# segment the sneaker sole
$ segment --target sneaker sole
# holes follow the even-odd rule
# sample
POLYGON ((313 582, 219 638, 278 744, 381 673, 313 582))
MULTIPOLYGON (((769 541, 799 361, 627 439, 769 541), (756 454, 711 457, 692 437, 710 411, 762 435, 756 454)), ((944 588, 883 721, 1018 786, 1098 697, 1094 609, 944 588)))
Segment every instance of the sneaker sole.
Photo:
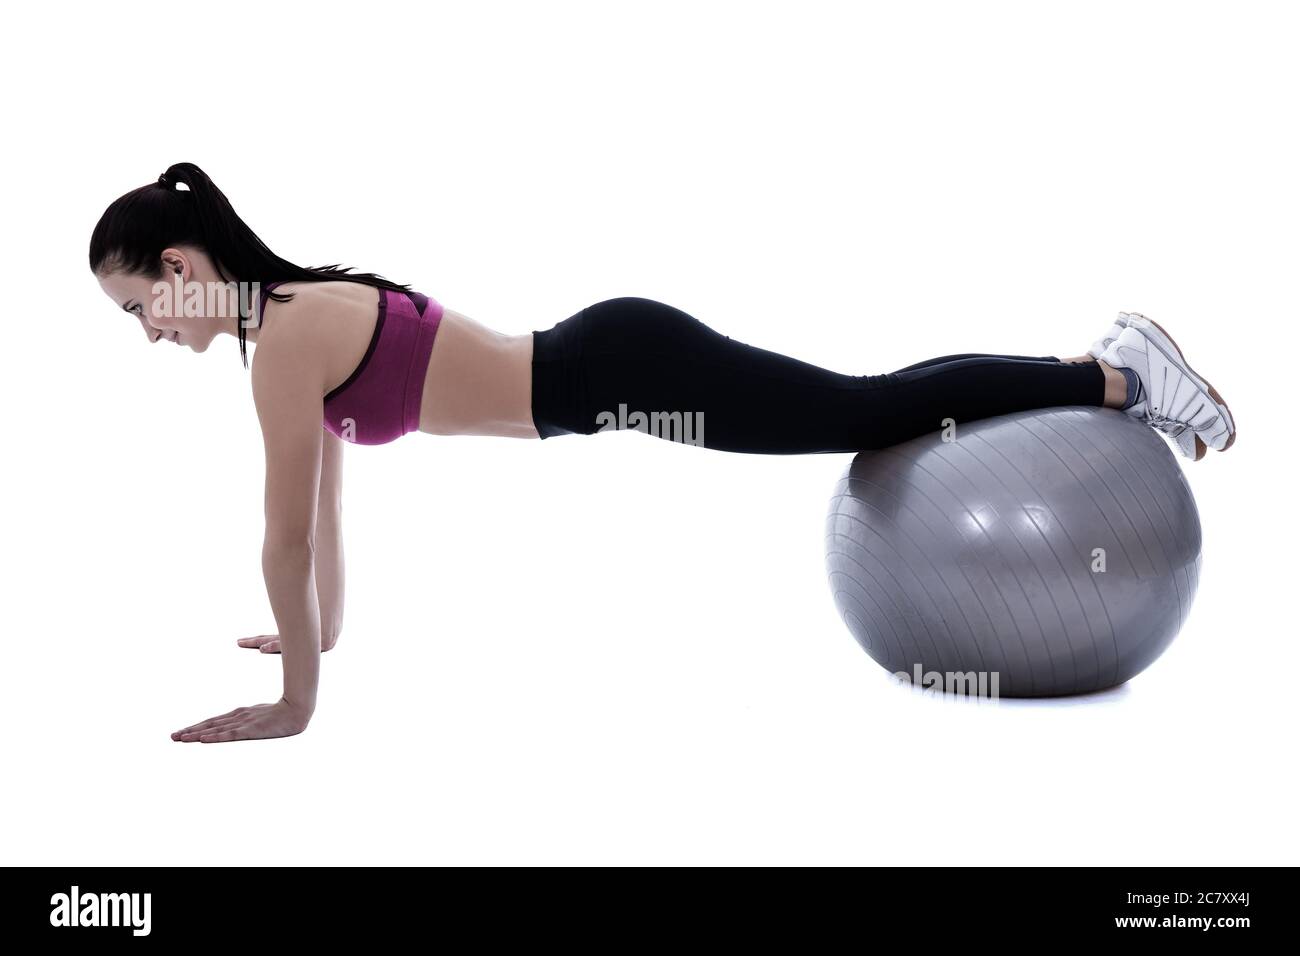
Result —
MULTIPOLYGON (((1226 402, 1216 388, 1190 366, 1181 349, 1171 335, 1157 322, 1139 313, 1130 313, 1131 316, 1146 322, 1156 329, 1177 354, 1179 359, 1193 377, 1221 409, 1226 417, 1230 432, 1227 441, 1219 451, 1227 451, 1233 444, 1237 436, 1235 420, 1226 402)), ((1196 439, 1198 453, 1195 460, 1199 460, 1204 454, 1202 447, 1209 448, 1198 435, 1196 439)))

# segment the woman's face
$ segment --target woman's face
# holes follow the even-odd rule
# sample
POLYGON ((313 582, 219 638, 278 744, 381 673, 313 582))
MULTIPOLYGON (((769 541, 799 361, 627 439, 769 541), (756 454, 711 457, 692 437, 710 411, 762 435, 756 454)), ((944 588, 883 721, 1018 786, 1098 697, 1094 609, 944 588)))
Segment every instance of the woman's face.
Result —
POLYGON ((116 305, 131 314, 151 342, 164 341, 187 347, 196 352, 204 352, 216 336, 230 327, 230 332, 237 329, 238 313, 232 311, 231 316, 220 314, 231 309, 213 308, 220 300, 204 293, 205 284, 196 273, 203 271, 204 263, 183 258, 169 258, 164 255, 162 277, 158 279, 119 272, 97 276, 100 286, 116 305))

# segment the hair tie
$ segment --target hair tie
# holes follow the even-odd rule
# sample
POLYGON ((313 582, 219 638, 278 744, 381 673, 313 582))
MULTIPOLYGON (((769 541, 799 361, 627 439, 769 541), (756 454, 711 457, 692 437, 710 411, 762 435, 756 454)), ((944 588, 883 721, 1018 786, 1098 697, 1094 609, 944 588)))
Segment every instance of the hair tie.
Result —
POLYGON ((166 188, 171 188, 171 183, 167 180, 166 173, 164 173, 159 176, 158 180, 158 184, 166 188))

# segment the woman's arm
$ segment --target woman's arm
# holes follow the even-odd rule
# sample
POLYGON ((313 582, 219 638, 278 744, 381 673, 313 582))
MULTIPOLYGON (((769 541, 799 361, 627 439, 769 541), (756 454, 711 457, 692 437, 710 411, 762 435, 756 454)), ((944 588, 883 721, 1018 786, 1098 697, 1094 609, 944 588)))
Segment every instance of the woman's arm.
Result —
POLYGON ((316 548, 315 577, 321 628, 321 651, 327 651, 334 646, 341 632, 343 620, 345 585, 345 568, 342 532, 342 467, 344 441, 322 428, 323 440, 315 535, 316 548))
POLYGON ((259 344, 252 368, 253 393, 265 445, 265 529, 261 566, 279 635, 283 676, 282 698, 273 703, 239 708, 174 733, 173 740, 215 742, 294 735, 305 729, 314 712, 319 678, 321 623, 315 580, 316 526, 322 464, 323 412, 321 363, 305 349, 267 350, 267 344, 259 344))
POLYGON ((283 672, 283 700, 307 721, 314 712, 318 680, 321 621, 315 578, 316 519, 322 466, 323 414, 322 390, 311 365, 292 353, 257 356, 272 361, 254 362, 251 381, 265 448, 265 532, 262 553, 263 573, 280 641, 283 672))
MULTIPOLYGON (((334 647, 341 633, 344 607, 345 581, 342 530, 342 467, 344 442, 323 428, 321 467, 315 533, 315 577, 321 625, 321 651, 328 651, 334 647)), ((279 634, 264 634, 237 640, 238 646, 259 650, 263 653, 280 654, 279 634)))

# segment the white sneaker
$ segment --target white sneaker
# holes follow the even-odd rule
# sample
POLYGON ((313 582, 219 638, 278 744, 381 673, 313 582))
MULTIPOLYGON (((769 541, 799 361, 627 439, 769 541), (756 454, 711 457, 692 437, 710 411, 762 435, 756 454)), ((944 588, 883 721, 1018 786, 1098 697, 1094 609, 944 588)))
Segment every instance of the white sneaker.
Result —
POLYGON ((1203 441, 1191 427, 1181 426, 1168 426, 1163 430, 1184 457, 1197 460, 1205 455, 1206 446, 1203 441))
POLYGON ((1128 313, 1128 326, 1139 330, 1166 354, 1176 357, 1180 366, 1193 380, 1203 392, 1207 393, 1213 402, 1221 418, 1217 428, 1196 430, 1208 446, 1218 451, 1226 451, 1235 441, 1236 436, 1235 421, 1226 403, 1216 388, 1191 368, 1178 345, 1164 328, 1141 313, 1128 313))
POLYGON ((1086 353, 1094 359, 1099 359, 1106 349, 1120 334, 1128 325, 1129 313, 1119 312, 1117 319, 1102 337, 1093 344, 1086 353))
POLYGON ((1208 443, 1222 451, 1233 436, 1232 421, 1225 408, 1206 383, 1193 373, 1170 338, 1143 316, 1133 313, 1128 316, 1128 324, 1098 359, 1114 367, 1127 367, 1137 373, 1144 393, 1143 398, 1125 412, 1155 427, 1170 438, 1184 457, 1199 461, 1204 455, 1208 443))

